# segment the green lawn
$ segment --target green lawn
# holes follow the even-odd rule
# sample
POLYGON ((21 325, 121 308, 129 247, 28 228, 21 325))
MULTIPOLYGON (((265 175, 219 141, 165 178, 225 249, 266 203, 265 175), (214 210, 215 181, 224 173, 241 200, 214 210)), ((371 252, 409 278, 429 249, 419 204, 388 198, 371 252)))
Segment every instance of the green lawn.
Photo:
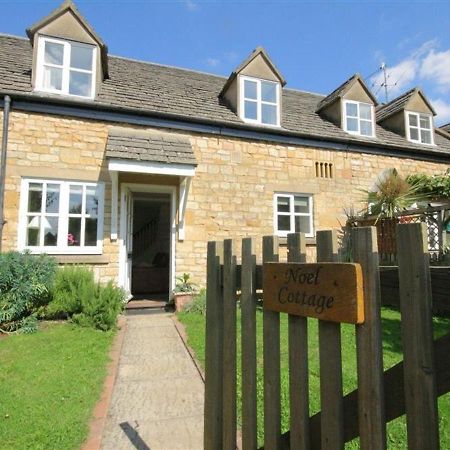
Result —
POLYGON ((94 406, 99 398, 106 372, 106 364, 114 333, 110 332, 102 332, 65 323, 44 323, 38 332, 30 335, 13 335, 0 340, 0 450, 46 449, 65 450, 78 449, 87 436, 89 422, 94 406))
MULTIPOLYGON (((384 358, 384 368, 389 368, 402 360, 402 353, 400 323, 400 313, 383 307, 382 312, 384 358)), ((308 324, 309 330, 310 403, 310 411, 312 415, 320 410, 318 342, 317 320, 310 319, 308 324)), ((357 385, 356 370, 355 330, 354 326, 342 325, 343 380, 345 394, 355 389, 357 385)), ((178 317, 185 326, 188 336, 189 344, 196 353, 198 359, 204 367, 204 359, 205 341, 204 337, 205 317, 199 314, 180 313, 178 317)), ((283 431, 289 430, 288 375, 287 315, 281 314, 281 344, 282 424, 283 431)), ((258 343, 258 434, 260 445, 263 441, 263 386, 262 367, 263 363, 262 354, 262 312, 258 310, 257 317, 258 343)), ((450 448, 450 393, 439 399, 441 442, 441 448, 450 448)), ((406 449, 406 430, 405 419, 402 417, 388 424, 388 449, 406 449)), ((440 336, 450 331, 450 319, 434 318, 435 335, 440 336)), ((359 449, 358 442, 356 440, 347 444, 346 449, 359 449)), ((238 340, 238 367, 240 367, 240 344, 238 340)), ((240 374, 238 374, 238 396, 240 396, 240 374)), ((240 316, 238 310, 238 334, 240 334, 240 316)), ((237 404, 240 405, 240 397, 237 404)))

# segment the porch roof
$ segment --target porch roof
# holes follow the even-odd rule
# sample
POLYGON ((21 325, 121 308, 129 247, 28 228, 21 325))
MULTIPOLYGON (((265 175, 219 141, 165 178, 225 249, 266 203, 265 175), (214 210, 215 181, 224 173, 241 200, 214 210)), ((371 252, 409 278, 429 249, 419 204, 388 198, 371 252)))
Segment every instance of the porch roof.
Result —
POLYGON ((119 127, 113 127, 109 131, 106 149, 106 157, 109 159, 116 159, 127 160, 131 162, 138 161, 171 164, 184 164, 192 166, 197 164, 195 156, 189 138, 183 135, 174 133, 158 132, 147 130, 143 131, 134 129, 119 127))

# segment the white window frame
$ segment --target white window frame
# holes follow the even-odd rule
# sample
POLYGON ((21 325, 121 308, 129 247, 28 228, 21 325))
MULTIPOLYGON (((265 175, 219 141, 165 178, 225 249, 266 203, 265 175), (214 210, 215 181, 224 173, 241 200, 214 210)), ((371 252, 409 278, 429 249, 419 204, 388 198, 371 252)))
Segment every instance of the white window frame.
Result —
POLYGON ((97 64, 97 47, 93 45, 72 41, 65 40, 44 36, 39 36, 38 41, 37 62, 36 67, 37 71, 36 80, 36 90, 42 92, 53 93, 77 98, 90 99, 94 99, 95 95, 97 64), (69 93, 70 77, 70 70, 82 73, 91 74, 91 95, 87 96, 77 95, 69 93), (90 48, 93 50, 92 59, 92 69, 88 70, 75 68, 70 68, 70 59, 72 46, 76 46, 90 48), (44 65, 47 66, 57 67, 62 69, 62 89, 60 90, 47 88, 44 87, 44 65), (64 46, 63 55, 63 66, 46 63, 44 59, 45 55, 45 42, 50 42, 60 44, 64 46))
POLYGON ((274 234, 280 237, 286 237, 290 233, 295 233, 295 217, 298 216, 309 217, 310 233, 305 233, 305 237, 314 237, 313 196, 313 194, 301 193, 275 192, 273 198, 273 214, 274 234), (306 197, 310 200, 308 202, 309 208, 308 213, 296 213, 294 210, 294 197, 306 197), (282 230, 278 230, 278 215, 289 216, 290 218, 290 230, 286 231, 282 230), (278 213, 278 197, 288 197, 289 201, 290 211, 286 212, 278 213))
MULTIPOLYGON (((103 250, 104 199, 104 183, 100 182, 96 183, 70 180, 62 180, 27 178, 23 178, 21 182, 21 188, 19 212, 18 241, 18 250, 22 252, 26 250, 33 254, 47 253, 48 254, 102 254, 103 250), (41 216, 45 214, 42 211, 36 214, 28 213, 28 207, 29 185, 33 183, 60 184, 59 212, 53 216, 59 216, 58 229, 58 242, 56 246, 26 246, 27 230, 27 217, 30 215, 41 216), (70 185, 78 185, 83 186, 83 193, 82 202, 84 211, 86 199, 85 193, 87 187, 94 187, 98 189, 97 237, 97 244, 94 246, 69 246, 67 242, 69 215, 69 205, 70 185)), ((84 239, 85 227, 82 226, 81 232, 84 239)), ((76 214, 77 217, 88 216, 85 214, 76 214)))
MULTIPOLYGON (((240 116, 243 121, 247 123, 270 127, 280 127, 280 112, 281 108, 280 101, 280 83, 269 80, 240 75, 239 78, 239 83, 240 99, 239 104, 240 112, 240 116), (245 81, 257 82, 257 97, 256 101, 257 107, 257 119, 250 119, 245 117, 245 89, 244 87, 245 81), (264 101, 261 100, 261 85, 262 81, 276 85, 276 103, 264 101), (276 123, 272 124, 262 123, 262 104, 268 104, 266 105, 276 106, 276 123)), ((254 102, 254 99, 247 99, 254 102)))
POLYGON ((350 100, 343 100, 342 105, 343 128, 347 133, 364 137, 375 137, 375 114, 374 109, 375 109, 373 105, 369 103, 350 100), (361 129, 360 122, 363 121, 368 122, 368 120, 360 118, 360 113, 359 109, 361 104, 369 106, 371 110, 371 115, 372 133, 371 135, 361 134, 361 129), (353 104, 357 105, 357 117, 350 116, 350 118, 356 118, 358 123, 358 131, 348 130, 347 125, 347 111, 346 104, 353 104))
POLYGON ((412 111, 405 110, 405 125, 407 138, 410 142, 417 143, 423 145, 435 145, 434 140, 434 123, 433 118, 431 114, 414 112, 412 111), (429 118, 430 122, 430 129, 425 129, 420 126, 420 116, 425 116, 429 118), (431 141, 430 143, 426 143, 421 141, 422 134, 422 130, 426 131, 430 131, 431 141), (419 139, 415 140, 416 139, 411 138, 411 133, 410 131, 412 127, 418 130, 419 139), (416 116, 418 125, 417 127, 410 125, 410 115, 416 116))

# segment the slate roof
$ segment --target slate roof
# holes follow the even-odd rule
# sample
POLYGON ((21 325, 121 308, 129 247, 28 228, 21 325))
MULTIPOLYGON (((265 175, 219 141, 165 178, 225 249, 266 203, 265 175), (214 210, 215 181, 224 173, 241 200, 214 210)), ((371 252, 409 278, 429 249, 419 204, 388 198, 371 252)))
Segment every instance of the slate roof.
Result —
POLYGON ((244 123, 228 105, 220 99, 219 95, 227 79, 224 77, 117 57, 109 56, 109 78, 102 83, 95 100, 72 99, 33 92, 31 86, 32 49, 28 40, 17 37, 0 35, 0 94, 21 94, 28 98, 45 99, 56 98, 68 105, 85 106, 101 106, 109 109, 141 113, 158 117, 178 118, 205 124, 211 124, 255 131, 282 134, 318 140, 376 147, 393 150, 399 153, 411 151, 450 155, 450 140, 440 133, 435 133, 435 141, 437 145, 432 147, 409 142, 406 138, 376 125, 376 138, 372 138, 348 134, 339 127, 323 118, 316 112, 318 105, 326 96, 290 89, 283 88, 282 101, 282 128, 258 127, 244 123))
POLYGON ((321 100, 318 105, 316 110, 318 113, 329 105, 330 105, 336 100, 344 95, 348 89, 352 86, 355 81, 359 80, 367 93, 372 99, 375 105, 377 105, 377 100, 366 86, 360 75, 356 73, 343 83, 330 94, 321 100))
POLYGON ((423 98, 430 108, 433 113, 435 113, 434 110, 426 98, 421 92, 419 88, 413 88, 386 104, 379 107, 376 112, 377 121, 381 121, 404 109, 409 100, 416 94, 419 93, 423 98))
POLYGON ((445 131, 450 132, 450 123, 449 123, 447 124, 446 124, 440 127, 442 129, 445 131))
POLYGON ((112 127, 109 132, 106 149, 106 158, 112 158, 127 159, 141 161, 167 163, 189 164, 196 165, 196 160, 188 137, 172 133, 167 133, 151 131, 131 130, 133 129, 118 127, 112 127))

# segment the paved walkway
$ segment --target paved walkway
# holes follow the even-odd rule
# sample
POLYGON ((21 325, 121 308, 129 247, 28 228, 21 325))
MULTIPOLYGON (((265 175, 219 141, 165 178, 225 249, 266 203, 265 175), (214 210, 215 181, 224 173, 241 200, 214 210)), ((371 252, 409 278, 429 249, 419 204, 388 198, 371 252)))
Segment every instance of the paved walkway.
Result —
POLYGON ((120 359, 118 372, 102 440, 102 450, 203 450, 203 416, 204 386, 201 378, 175 327, 170 314, 153 314, 149 315, 127 315, 127 328, 120 359))

